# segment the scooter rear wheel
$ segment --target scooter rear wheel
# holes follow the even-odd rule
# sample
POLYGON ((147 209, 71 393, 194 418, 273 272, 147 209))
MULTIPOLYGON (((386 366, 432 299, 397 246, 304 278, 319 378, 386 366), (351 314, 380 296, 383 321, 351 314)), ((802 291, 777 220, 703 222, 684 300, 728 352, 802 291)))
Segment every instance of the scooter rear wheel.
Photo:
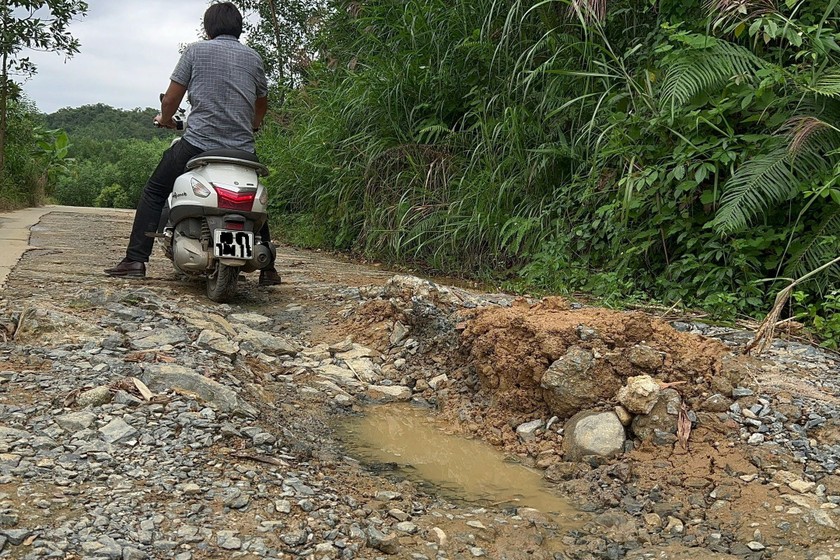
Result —
POLYGON ((237 283, 240 271, 238 267, 232 267, 218 262, 215 273, 207 277, 207 295, 213 302, 225 303, 230 301, 236 293, 237 283))

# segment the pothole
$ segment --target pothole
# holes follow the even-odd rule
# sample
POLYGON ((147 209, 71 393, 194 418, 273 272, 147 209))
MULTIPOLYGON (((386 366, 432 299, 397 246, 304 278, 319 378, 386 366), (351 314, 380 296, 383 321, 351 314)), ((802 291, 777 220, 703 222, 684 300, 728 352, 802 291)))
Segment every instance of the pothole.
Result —
POLYGON ((505 455, 485 442, 448 434, 429 410, 407 404, 391 404, 367 407, 363 415, 343 419, 337 430, 350 455, 373 467, 389 464, 396 465, 396 471, 408 479, 426 486, 447 499, 473 505, 500 508, 532 508, 550 516, 557 522, 573 522, 582 515, 566 500, 552 493, 538 471, 507 460, 505 455))

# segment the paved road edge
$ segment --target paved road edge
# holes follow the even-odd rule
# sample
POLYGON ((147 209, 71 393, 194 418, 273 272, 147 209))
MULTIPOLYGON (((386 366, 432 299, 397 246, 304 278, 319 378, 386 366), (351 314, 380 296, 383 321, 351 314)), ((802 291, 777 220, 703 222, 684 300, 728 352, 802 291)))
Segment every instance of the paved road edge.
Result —
POLYGON ((35 247, 30 245, 31 228, 39 223, 44 216, 53 212, 80 213, 87 213, 124 212, 133 213, 133 210, 123 210, 49 205, 43 207, 31 208, 10 212, 0 213, 0 256, 0 292, 4 290, 9 275, 24 254, 35 247))

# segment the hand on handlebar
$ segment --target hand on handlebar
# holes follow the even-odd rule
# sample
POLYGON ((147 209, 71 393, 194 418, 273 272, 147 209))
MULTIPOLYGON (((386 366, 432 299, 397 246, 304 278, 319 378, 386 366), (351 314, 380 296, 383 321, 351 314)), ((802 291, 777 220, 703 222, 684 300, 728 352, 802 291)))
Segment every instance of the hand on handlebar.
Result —
POLYGON ((167 122, 163 122, 160 113, 154 117, 154 125, 159 128, 178 129, 177 124, 171 117, 167 122))

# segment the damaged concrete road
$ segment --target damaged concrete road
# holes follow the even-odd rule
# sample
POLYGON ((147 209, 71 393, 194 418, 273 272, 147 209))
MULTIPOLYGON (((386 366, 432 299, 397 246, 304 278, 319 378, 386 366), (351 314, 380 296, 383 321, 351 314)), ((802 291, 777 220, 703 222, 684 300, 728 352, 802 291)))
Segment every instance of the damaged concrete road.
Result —
POLYGON ((131 214, 51 209, 32 230, 29 250, 10 274, 0 300, 0 553, 11 558, 353 558, 462 559, 729 558, 840 559, 840 477, 840 383, 835 357, 808 346, 780 342, 761 360, 736 358, 732 352, 746 334, 692 323, 668 324, 646 315, 581 307, 556 298, 538 302, 444 286, 311 252, 280 249, 277 266, 285 282, 277 287, 257 288, 255 274, 240 283, 240 296, 228 306, 206 300, 202 284, 178 278, 162 256, 156 253, 144 281, 107 279, 100 271, 121 258, 131 214), (341 420, 362 413, 368 403, 409 402, 432 410, 446 430, 490 443, 508 457, 542 474, 549 490, 567 498, 578 510, 560 516, 512 504, 468 504, 385 465, 360 464, 339 439, 341 420))

